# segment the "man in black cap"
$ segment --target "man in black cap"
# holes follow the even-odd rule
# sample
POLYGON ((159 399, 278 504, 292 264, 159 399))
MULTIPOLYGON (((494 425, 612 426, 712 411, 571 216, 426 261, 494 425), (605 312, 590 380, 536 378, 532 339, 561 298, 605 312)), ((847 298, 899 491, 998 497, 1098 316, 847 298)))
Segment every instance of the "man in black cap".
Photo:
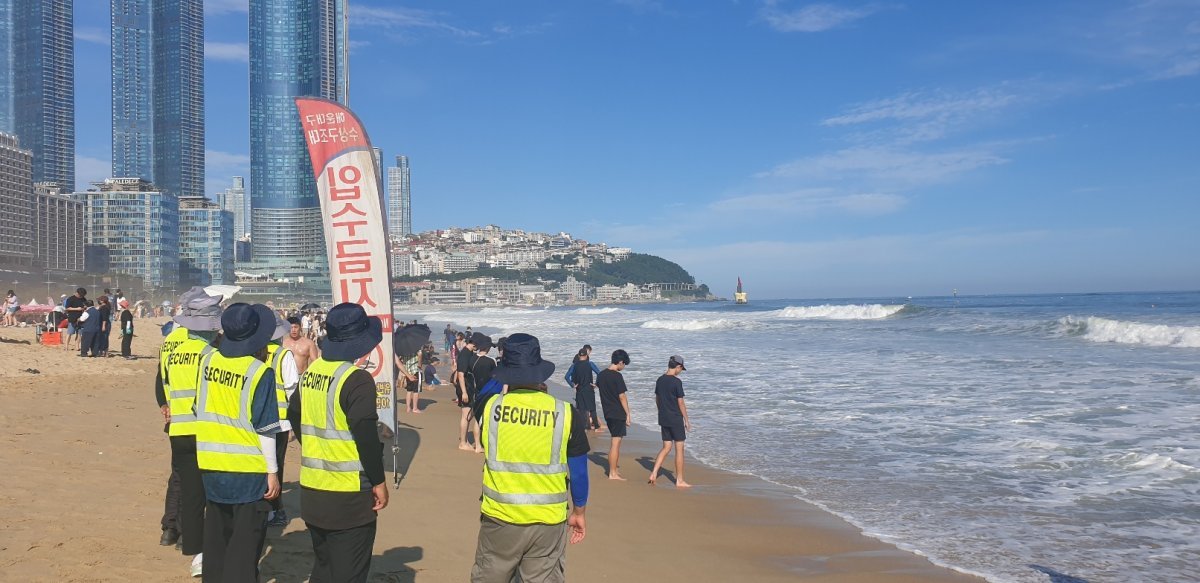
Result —
POLYGON ((692 486, 684 480, 684 458, 686 431, 690 429, 690 423, 684 399, 683 384, 679 377, 680 373, 686 370, 683 357, 678 355, 674 355, 669 358, 667 371, 657 379, 655 390, 659 424, 661 428, 663 447, 656 456, 648 483, 652 485, 656 484, 658 473, 673 446, 675 453, 675 484, 677 488, 688 488, 692 486))
POLYGON ((226 308, 221 318, 224 335, 217 350, 206 355, 200 369, 196 401, 196 441, 198 465, 201 471, 207 499, 204 540, 203 577, 206 582, 237 583, 257 583, 259 562, 265 538, 269 501, 280 495, 275 436, 279 430, 278 407, 274 372, 267 363, 267 346, 277 326, 272 309, 260 304, 236 303, 226 308))
POLYGON ((383 338, 380 318, 369 317, 359 304, 343 303, 330 309, 325 323, 327 334, 320 342, 321 356, 311 364, 301 378, 299 388, 291 397, 287 415, 301 442, 301 516, 308 527, 315 555, 310 581, 314 583, 357 583, 367 581, 377 526, 377 512, 387 506, 389 498, 382 460, 382 445, 377 434, 376 387, 371 374, 355 366, 355 361, 373 351, 383 338))
MULTIPOLYGON (((477 337, 473 334, 464 337, 464 346, 459 349, 456 359, 455 373, 452 378, 456 391, 456 399, 461 410, 458 449, 470 451, 476 450, 467 440, 468 431, 471 426, 471 417, 472 397, 468 389, 469 385, 467 374, 477 358, 475 342, 477 337)), ((475 432, 476 444, 479 440, 479 433, 475 432)))
POLYGON ((568 539, 572 544, 581 542, 586 536, 585 515, 589 487, 586 455, 589 449, 584 421, 572 405, 548 395, 544 382, 553 374, 554 364, 541 358, 540 345, 536 337, 521 333, 508 336, 504 354, 492 377, 509 387, 507 393, 491 398, 483 418, 482 439, 485 455, 480 527, 475 562, 471 575, 471 583, 510 583, 517 574, 523 582, 558 583, 565 580, 565 554, 568 539))

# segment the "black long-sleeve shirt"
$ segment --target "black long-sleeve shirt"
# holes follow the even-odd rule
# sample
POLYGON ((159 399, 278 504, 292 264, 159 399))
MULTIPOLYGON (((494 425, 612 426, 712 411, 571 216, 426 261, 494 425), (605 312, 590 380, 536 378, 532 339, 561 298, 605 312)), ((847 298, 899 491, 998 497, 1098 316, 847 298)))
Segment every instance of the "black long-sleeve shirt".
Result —
MULTIPOLYGON (((364 470, 361 476, 362 488, 359 492, 332 492, 301 487, 302 519, 319 527, 332 530, 348 529, 368 524, 376 519, 376 514, 372 509, 375 498, 370 488, 386 481, 382 456, 383 450, 378 437, 375 382, 369 373, 361 369, 354 369, 348 378, 339 398, 339 404, 345 413, 364 470)), ((294 429, 297 439, 301 439, 301 390, 296 390, 290 399, 287 416, 294 429)))

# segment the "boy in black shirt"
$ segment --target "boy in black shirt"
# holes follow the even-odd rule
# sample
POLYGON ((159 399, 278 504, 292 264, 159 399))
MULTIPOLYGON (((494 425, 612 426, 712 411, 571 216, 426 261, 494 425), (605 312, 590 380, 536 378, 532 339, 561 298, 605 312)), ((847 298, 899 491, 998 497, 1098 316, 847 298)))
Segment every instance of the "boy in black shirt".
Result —
POLYGON ((630 362, 627 352, 619 349, 613 352, 611 359, 612 364, 598 375, 596 381, 599 390, 605 421, 609 429, 612 440, 608 457, 609 467, 609 479, 624 481, 619 472, 619 456, 621 440, 626 436, 631 417, 626 393, 627 389, 621 372, 630 362))
POLYGON ((657 380, 655 390, 659 421, 662 435, 663 447, 657 455, 648 483, 654 486, 661 466, 673 446, 675 451, 675 484, 677 488, 687 488, 691 486, 684 479, 683 471, 686 430, 691 430, 685 403, 682 383, 678 375, 685 370, 683 357, 676 355, 670 357, 667 372, 657 380))

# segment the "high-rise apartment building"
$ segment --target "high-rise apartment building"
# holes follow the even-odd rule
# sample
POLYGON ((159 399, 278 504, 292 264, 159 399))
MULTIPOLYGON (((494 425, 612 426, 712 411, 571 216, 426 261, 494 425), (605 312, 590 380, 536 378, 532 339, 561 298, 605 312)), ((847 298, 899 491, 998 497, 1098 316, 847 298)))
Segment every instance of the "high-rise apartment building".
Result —
POLYGON ((322 0, 303 2, 292 0, 249 0, 250 91, 251 221, 254 261, 265 265, 322 267, 327 263, 320 211, 312 170, 294 100, 297 96, 317 96, 344 101, 348 90, 348 75, 346 71, 346 0, 322 0))
POLYGON ((13 0, 0 0, 0 132, 12 134, 16 131, 14 125, 13 98, 14 89, 13 82, 13 0))
POLYGON ((22 149, 16 136, 0 133, 0 266, 27 267, 32 265, 34 254, 31 225, 34 217, 33 211, 32 154, 29 150, 22 149))
POLYGON ((72 0, 1 0, 9 19, 11 50, 7 51, 11 66, 9 82, 3 90, 11 93, 12 131, 20 140, 21 147, 32 151, 32 176, 34 182, 53 182, 66 189, 74 189, 75 171, 74 47, 72 0))
POLYGON ((33 227, 35 262, 47 270, 78 272, 85 270, 85 203, 64 192, 56 185, 49 183, 39 183, 34 185, 35 195, 35 219, 33 227))
POLYGON ((179 199, 179 250, 181 287, 190 285, 234 284, 235 280, 234 271, 234 231, 232 214, 207 198, 201 197, 183 197, 179 199))
POLYGON ((176 289, 179 284, 179 199, 175 194, 158 188, 151 183, 139 178, 111 178, 94 184, 95 189, 74 195, 86 201, 87 217, 87 246, 106 249, 109 271, 143 278, 145 288, 176 289))
POLYGON ((410 177, 408 157, 402 155, 396 157, 396 166, 388 168, 388 232, 391 239, 396 240, 412 234, 410 177))
POLYGON ((220 196, 220 207, 231 213, 233 222, 232 231, 235 240, 241 239, 251 233, 251 226, 249 222, 250 211, 244 185, 244 178, 240 176, 234 176, 231 188, 226 189, 220 196))
POLYGON ((154 183, 157 187, 181 196, 202 196, 204 189, 204 107, 203 0, 111 0, 113 175, 124 177, 139 177, 154 183))

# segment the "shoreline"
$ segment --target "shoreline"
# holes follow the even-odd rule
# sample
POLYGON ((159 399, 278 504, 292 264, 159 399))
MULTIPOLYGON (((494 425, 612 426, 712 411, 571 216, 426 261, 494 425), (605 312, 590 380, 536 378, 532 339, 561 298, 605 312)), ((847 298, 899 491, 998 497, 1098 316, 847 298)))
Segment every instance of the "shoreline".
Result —
MULTIPOLYGON (((170 547, 157 546, 165 483, 169 470, 169 447, 152 394, 159 336, 155 319, 140 320, 133 348, 138 360, 78 358, 75 352, 34 344, 32 330, 0 330, 0 339, 29 340, 30 344, 0 343, 0 420, 8 429, 0 439, 0 530, 0 568, 8 579, 27 581, 187 581, 187 559, 170 547)), ((602 581, 623 578, 694 581, 733 580, 857 583, 982 582, 867 536, 840 518, 802 501, 763 480, 707 467, 690 457, 688 464, 689 491, 675 491, 665 474, 654 489, 646 485, 644 459, 658 450, 655 434, 635 425, 623 448, 623 469, 629 482, 609 481, 600 465, 608 448, 608 434, 591 434, 591 490, 586 541, 567 550, 568 573, 571 581, 602 581)), ((458 409, 450 402, 451 390, 445 386, 422 393, 422 415, 401 413, 400 435, 402 481, 380 518, 370 581, 462 581, 473 561, 479 516, 480 456, 456 449, 458 409)), ((284 529, 269 529, 261 566, 263 581, 304 582, 311 566, 311 543, 298 511, 298 448, 291 444, 285 464, 284 505, 293 521, 284 529)), ((392 470, 391 452, 385 447, 386 466, 392 470)))

